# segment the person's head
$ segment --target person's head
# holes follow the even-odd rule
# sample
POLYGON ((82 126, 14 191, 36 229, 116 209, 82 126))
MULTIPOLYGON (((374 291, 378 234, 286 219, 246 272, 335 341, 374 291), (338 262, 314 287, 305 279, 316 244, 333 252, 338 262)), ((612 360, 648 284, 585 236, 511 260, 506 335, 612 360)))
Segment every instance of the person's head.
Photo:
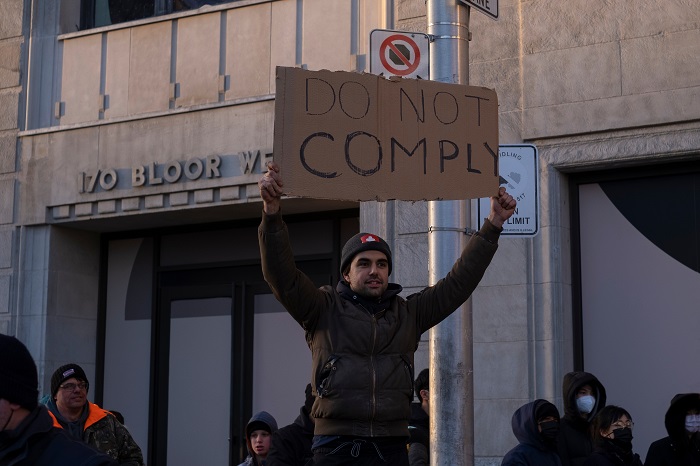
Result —
POLYGON ((54 372, 51 378, 51 395, 61 413, 68 413, 82 410, 87 401, 87 396, 89 389, 89 382, 84 371, 79 365, 71 363, 60 367, 54 372))
POLYGON ((565 375, 563 381, 562 390, 564 405, 564 417, 569 419, 580 418, 590 422, 598 411, 606 405, 606 394, 605 389, 598 379, 592 374, 585 372, 570 372, 565 375))
POLYGON ((512 429, 515 436, 521 444, 533 445, 542 450, 551 451, 556 450, 556 445, 559 434, 559 424, 560 416, 556 406, 544 399, 538 399, 523 405, 515 411, 512 417, 511 422, 512 429))
POLYGON ((0 334, 0 432, 7 430, 14 430, 27 415, 38 406, 38 378, 36 365, 26 346, 14 337, 0 334))
POLYGON ((556 445, 559 436, 560 428, 560 415, 555 405, 545 400, 537 400, 540 402, 536 403, 535 412, 535 420, 537 425, 537 429, 545 444, 551 446, 556 445))
POLYGON ((383 239, 376 235, 368 233, 359 233, 348 240, 342 249, 340 270, 342 278, 346 281, 354 292, 366 298, 380 298, 388 286, 388 278, 392 269, 392 255, 389 246, 383 239))
POLYGON ((429 405, 429 369, 427 368, 421 371, 416 378, 414 384, 414 390, 416 398, 419 400, 424 410, 428 413, 429 405))
POLYGON ((686 443, 684 437, 695 435, 699 435, 700 429, 700 393, 682 393, 674 396, 668 409, 665 416, 665 425, 666 429, 676 445, 684 448, 686 443))
POLYGON ((593 432, 594 442, 598 445, 612 444, 626 451, 631 451, 632 447, 632 431, 634 424, 631 415, 624 409, 618 406, 610 405, 605 407, 596 415, 593 425, 593 432))
POLYGON ((277 429, 277 423, 273 416, 264 411, 262 411, 253 415, 246 427, 246 436, 247 446, 250 454, 261 459, 266 459, 270 449, 271 441, 271 436, 277 429))

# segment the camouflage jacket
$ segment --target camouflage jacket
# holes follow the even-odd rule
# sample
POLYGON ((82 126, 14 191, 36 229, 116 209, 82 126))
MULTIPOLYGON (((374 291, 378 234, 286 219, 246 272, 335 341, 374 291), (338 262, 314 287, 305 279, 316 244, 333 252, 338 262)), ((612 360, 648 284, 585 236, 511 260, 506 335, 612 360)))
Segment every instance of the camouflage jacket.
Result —
MULTIPOLYGON (((107 454, 117 460, 120 465, 127 466, 145 466, 141 450, 125 427, 108 411, 101 408, 95 404, 88 402, 89 408, 89 413, 85 423, 83 434, 83 441, 98 450, 107 454)), ((54 418, 54 425, 62 427, 53 413, 51 413, 54 418)))

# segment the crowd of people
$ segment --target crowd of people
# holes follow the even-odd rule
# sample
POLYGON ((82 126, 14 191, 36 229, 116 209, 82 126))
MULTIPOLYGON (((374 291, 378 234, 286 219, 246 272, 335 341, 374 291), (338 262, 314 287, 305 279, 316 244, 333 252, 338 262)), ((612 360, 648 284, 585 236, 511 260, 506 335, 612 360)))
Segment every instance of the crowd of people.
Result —
POLYGON ((633 448, 633 432, 634 424, 631 414, 620 406, 606 405, 606 392, 602 383, 592 374, 585 372, 571 372, 564 377, 563 392, 564 416, 560 416, 556 407, 548 401, 539 399, 524 405, 515 412, 512 418, 512 428, 519 444, 507 453, 502 462, 502 466, 530 465, 575 466, 700 466, 700 393, 678 394, 672 400, 665 417, 665 426, 669 435, 652 443, 649 448, 644 464, 633 448))
MULTIPOLYGON (((391 247, 378 235, 362 232, 350 238, 341 250, 340 279, 336 286, 318 286, 297 268, 280 206, 284 187, 279 167, 272 161, 259 183, 263 212, 258 234, 263 276, 277 299, 302 328, 311 353, 311 377, 298 418, 290 425, 279 428, 273 416, 264 410, 253 415, 245 429, 248 456, 240 466, 427 465, 430 461, 430 395, 428 370, 414 374, 414 354, 422 334, 446 318, 466 301, 480 282, 496 251, 503 224, 512 216, 518 203, 502 186, 491 199, 491 209, 481 229, 473 235, 449 272, 438 283, 404 298, 401 285, 388 282, 393 266, 391 247)), ((0 465, 144 465, 141 451, 116 415, 88 401, 89 381, 83 369, 75 363, 58 367, 51 379, 51 394, 39 405, 36 366, 25 346, 14 337, 0 336, 0 465)), ((594 375, 577 371, 566 375, 563 383, 564 417, 550 401, 536 400, 519 408, 512 416, 512 427, 519 444, 505 455, 502 465, 560 466, 642 465, 632 448, 632 415, 619 406, 606 406, 606 390, 594 375)), ((666 416, 667 437, 651 444, 645 466, 700 466, 700 394, 694 393, 676 396, 666 416)))

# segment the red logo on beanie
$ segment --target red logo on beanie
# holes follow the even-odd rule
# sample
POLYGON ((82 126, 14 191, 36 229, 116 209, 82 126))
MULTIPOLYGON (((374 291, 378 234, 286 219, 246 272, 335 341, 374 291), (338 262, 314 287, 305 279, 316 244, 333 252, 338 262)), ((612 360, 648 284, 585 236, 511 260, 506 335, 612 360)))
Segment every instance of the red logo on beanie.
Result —
POLYGON ((377 236, 370 234, 366 234, 368 235, 365 235, 360 238, 362 243, 373 242, 378 242, 379 240, 377 236))

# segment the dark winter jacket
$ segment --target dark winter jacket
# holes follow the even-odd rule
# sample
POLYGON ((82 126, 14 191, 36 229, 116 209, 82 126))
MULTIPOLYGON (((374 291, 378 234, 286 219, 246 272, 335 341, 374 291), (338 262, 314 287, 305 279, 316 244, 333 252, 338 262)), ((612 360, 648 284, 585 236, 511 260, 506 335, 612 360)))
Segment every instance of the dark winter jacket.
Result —
POLYGON ((630 452, 626 454, 618 450, 616 451, 614 446, 610 445, 606 448, 602 448, 596 447, 593 452, 584 463, 584 466, 643 466, 643 465, 638 454, 630 452))
POLYGON ((409 450, 408 453, 410 466, 428 466, 430 463, 429 455, 430 449, 429 420, 429 416, 422 407, 421 403, 413 403, 411 406, 411 417, 409 423, 409 431, 410 437, 408 441, 409 450))
POLYGON ((15 430, 7 432, 0 433, 0 466, 117 466, 116 462, 110 457, 81 442, 69 438, 61 429, 54 426, 54 422, 45 406, 40 405, 29 414, 15 430))
POLYGON ((274 417, 266 411, 260 411, 252 416, 246 426, 245 432, 246 434, 246 442, 248 453, 247 458, 238 466, 267 466, 267 461, 265 460, 261 461, 254 451, 250 437, 252 432, 259 429, 261 424, 265 425, 265 430, 267 430, 273 435, 278 429, 277 423, 274 417))
POLYGON ((283 427, 273 434, 270 451, 267 458, 266 466, 306 466, 312 464, 313 454, 311 451, 312 440, 314 435, 314 424, 307 407, 301 407, 300 414, 296 419, 293 424, 283 427))
POLYGON ((688 394, 679 394, 674 397, 665 416, 665 426, 669 435, 652 443, 649 448, 645 462, 645 466, 700 466, 700 433, 696 433, 691 437, 685 429, 685 415, 690 408, 700 409, 700 393, 692 393, 688 394))
POLYGON ((558 444, 558 451, 563 466, 581 466, 593 450, 592 437, 590 430, 592 421, 595 416, 606 404, 606 392, 601 382, 592 374, 585 372, 570 372, 564 376, 562 389, 564 408, 564 412, 560 425, 560 436, 558 444), (576 396, 580 388, 586 385, 591 385, 596 402, 592 410, 585 419, 581 417, 576 404, 576 396))
POLYGON ((526 404, 521 407, 514 413, 511 421, 513 433, 520 443, 508 452, 502 461, 501 466, 562 466, 554 446, 547 444, 539 433, 537 421, 535 417, 536 410, 543 404, 549 402, 540 399, 526 404))
MULTIPOLYGON (((125 427, 108 411, 93 403, 89 402, 86 404, 87 414, 83 427, 82 440, 89 445, 107 454, 116 460, 121 466, 143 466, 144 464, 141 450, 125 427)), ((49 412, 53 417, 57 426, 67 429, 69 421, 60 414, 54 400, 49 400, 48 404, 49 412)))
MULTIPOLYGON (((472 237, 461 256, 447 276, 435 285, 405 299, 397 295, 402 287, 392 284, 387 291, 386 308, 372 314, 357 296, 342 297, 339 289, 328 286, 317 288, 309 278, 296 268, 286 226, 280 215, 265 215, 258 230, 263 273, 275 296, 285 307, 292 317, 305 329, 307 341, 312 353, 312 384, 316 398, 312 411, 315 422, 315 434, 363 437, 408 437, 408 425, 412 396, 414 354, 422 333, 440 322, 467 300, 481 279, 497 248, 499 229, 486 221, 479 234, 472 237)), ((373 304, 384 305, 384 299, 373 304)))

